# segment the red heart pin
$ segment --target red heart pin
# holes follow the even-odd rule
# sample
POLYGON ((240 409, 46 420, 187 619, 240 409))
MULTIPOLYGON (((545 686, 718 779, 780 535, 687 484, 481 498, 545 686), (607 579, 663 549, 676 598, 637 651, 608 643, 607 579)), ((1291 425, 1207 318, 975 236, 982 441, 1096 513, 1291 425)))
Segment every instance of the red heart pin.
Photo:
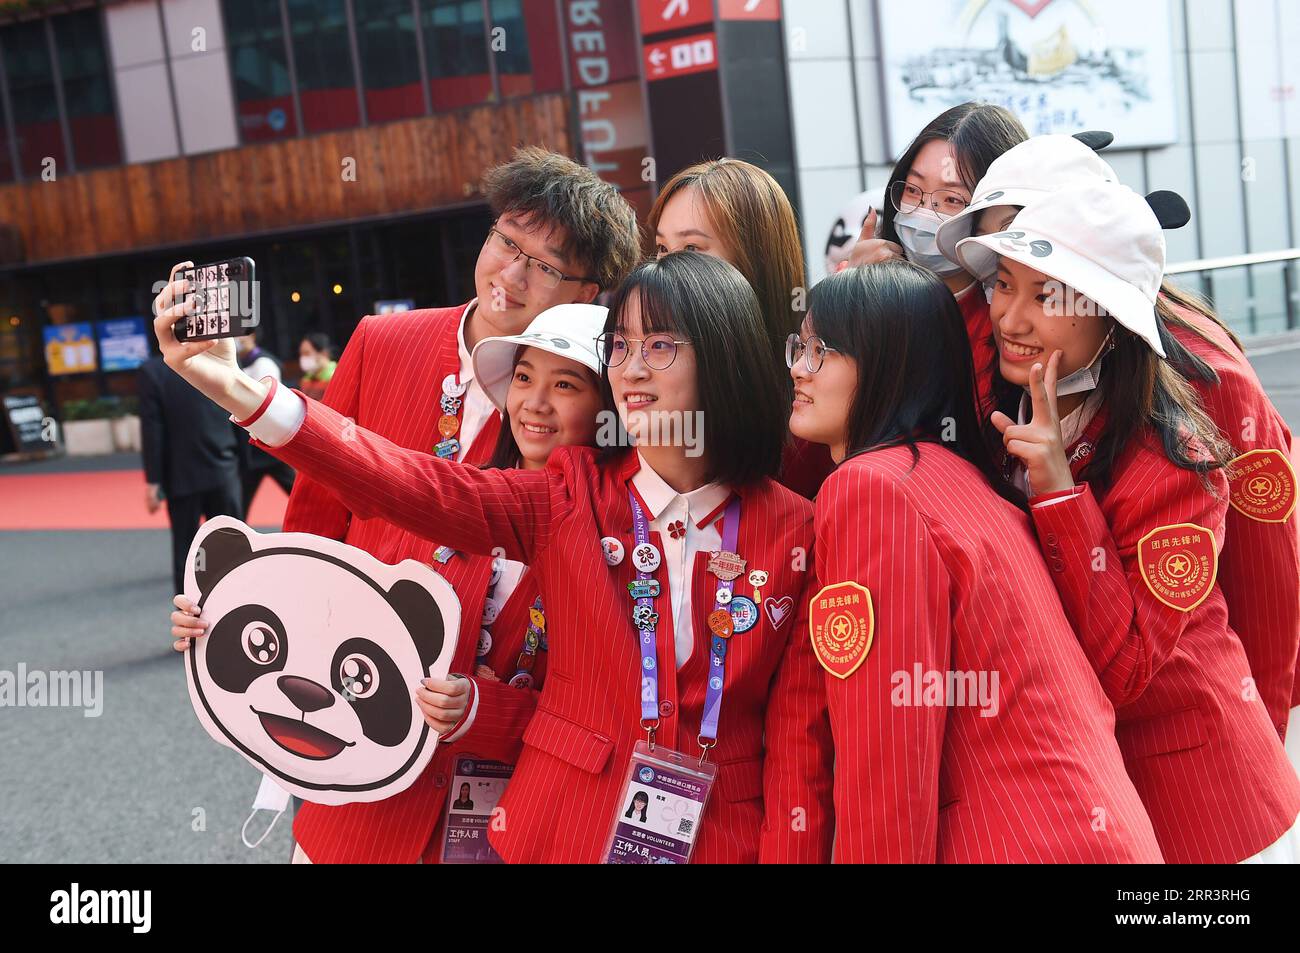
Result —
POLYGON ((764 608, 769 620, 775 629, 779 629, 788 618, 794 606, 794 599, 788 595, 778 600, 769 596, 764 602, 764 608))
POLYGON ((1010 2, 1027 14, 1030 18, 1034 18, 1053 1, 1051 0, 1010 0, 1010 2))

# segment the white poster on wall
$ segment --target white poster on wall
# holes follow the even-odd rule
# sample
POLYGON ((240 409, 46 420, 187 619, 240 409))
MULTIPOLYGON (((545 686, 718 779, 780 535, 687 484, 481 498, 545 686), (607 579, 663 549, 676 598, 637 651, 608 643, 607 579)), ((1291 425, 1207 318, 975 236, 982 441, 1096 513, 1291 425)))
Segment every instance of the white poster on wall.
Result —
POLYGON ((889 147, 894 159, 931 119, 948 107, 973 100, 997 103, 1016 113, 1031 135, 1101 129, 1115 133, 1115 149, 1168 145, 1177 139, 1170 2, 1161 0, 878 0, 889 147))

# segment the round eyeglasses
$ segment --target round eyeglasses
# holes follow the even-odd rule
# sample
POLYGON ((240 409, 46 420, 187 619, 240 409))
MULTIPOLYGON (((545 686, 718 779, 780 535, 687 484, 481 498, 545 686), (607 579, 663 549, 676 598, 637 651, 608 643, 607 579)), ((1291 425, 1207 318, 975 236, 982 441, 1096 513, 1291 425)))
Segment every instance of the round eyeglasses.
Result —
POLYGON ((787 367, 793 369, 802 355, 804 362, 804 366, 809 374, 815 374, 821 369, 827 353, 839 353, 838 349, 829 346, 818 336, 810 336, 806 342, 802 340, 797 332, 793 332, 787 337, 785 354, 787 367))
POLYGON ((596 338, 598 357, 606 367, 617 367, 626 361, 632 343, 640 344, 640 351, 642 359, 647 366, 656 370, 663 370, 672 365, 676 359, 678 346, 689 345, 689 341, 675 340, 667 333, 653 334, 643 339, 628 338, 620 332, 606 331, 596 338))
POLYGON ((889 191, 890 198, 896 210, 906 213, 910 213, 922 207, 932 210, 942 219, 948 219, 962 213, 970 203, 968 197, 964 194, 953 190, 943 189, 927 192, 910 183, 901 180, 891 183, 889 191))

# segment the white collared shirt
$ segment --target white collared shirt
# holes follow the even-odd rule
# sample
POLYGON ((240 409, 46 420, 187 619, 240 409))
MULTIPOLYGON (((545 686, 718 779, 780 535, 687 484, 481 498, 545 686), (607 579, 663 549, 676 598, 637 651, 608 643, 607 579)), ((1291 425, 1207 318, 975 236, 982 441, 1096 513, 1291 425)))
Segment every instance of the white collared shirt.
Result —
MULTIPOLYGON (((465 327, 468 316, 477 304, 476 298, 467 305, 460 318, 457 334, 460 382, 467 385, 461 412, 461 426, 456 436, 460 443, 460 450, 454 458, 459 461, 463 461, 470 448, 496 409, 474 376, 471 354, 465 343, 465 327)), ((435 403, 441 398, 440 394, 434 397, 435 403)))
POLYGON ((692 605, 693 571, 696 553, 718 551, 721 547, 721 508, 731 496, 731 489, 723 484, 711 483, 684 494, 673 489, 654 471, 639 454, 640 468, 630 481, 646 507, 651 531, 661 533, 662 564, 666 569, 674 624, 676 665, 680 669, 691 656, 694 645, 692 605), (672 529, 679 522, 682 535, 674 537, 672 529), (714 516, 707 526, 699 527, 698 522, 714 516))

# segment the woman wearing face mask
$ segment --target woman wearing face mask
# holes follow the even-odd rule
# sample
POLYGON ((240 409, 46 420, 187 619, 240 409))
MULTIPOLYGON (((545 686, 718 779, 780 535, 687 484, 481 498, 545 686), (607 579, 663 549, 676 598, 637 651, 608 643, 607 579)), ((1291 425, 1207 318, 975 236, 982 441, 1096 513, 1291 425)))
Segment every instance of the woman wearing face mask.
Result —
POLYGON ((1026 517, 990 459, 969 399, 972 368, 959 308, 941 282, 918 266, 898 261, 836 273, 814 287, 802 334, 791 336, 789 361, 796 391, 791 430, 830 447, 839 466, 816 499, 817 592, 810 600, 811 639, 825 669, 835 750, 836 861, 853 862, 1160 862, 1161 853, 1114 739, 1114 714, 1070 628, 1026 517), (1016 599, 1005 598, 1008 579, 1016 580, 1016 599))
MULTIPOLYGON (((657 258, 677 251, 695 251, 728 261, 747 279, 758 299, 774 360, 781 369, 786 337, 800 325, 805 288, 805 267, 795 214, 782 188, 767 172, 747 162, 726 158, 697 164, 679 172, 662 188, 647 219, 647 230, 654 236, 657 258)), ((811 499, 833 467, 825 448, 794 438, 783 452, 780 483, 811 499)))
POLYGON ((1156 299, 1165 263, 1161 224, 1144 198, 1117 184, 1096 183, 1064 188, 1023 209, 1008 232, 962 240, 956 252, 972 274, 998 267, 991 313, 999 347, 999 410, 991 419, 1028 495, 1041 549, 1076 633, 1117 713, 1117 738, 1130 774, 1146 806, 1166 860, 1176 862, 1290 861, 1295 853, 1300 786, 1262 704, 1250 685, 1250 665, 1230 624, 1216 574, 1229 493, 1223 465, 1230 454, 1187 383, 1163 360, 1171 339, 1156 318, 1156 299), (1098 390, 1057 397, 1056 382, 1090 361, 1110 337, 1098 390))
MULTIPOLYGON (((1242 642, 1256 689, 1280 738, 1285 734, 1293 698, 1297 652, 1300 647, 1300 601, 1294 581, 1300 577, 1300 549, 1294 513, 1296 479, 1290 463, 1291 433, 1269 398, 1236 339, 1205 302, 1164 280, 1155 306, 1157 322, 1167 334, 1166 361, 1191 384, 1222 439, 1231 447, 1228 469, 1230 502, 1217 580, 1227 603, 1229 624, 1242 642)), ((1089 133, 1076 137, 1042 136, 1027 140, 994 161, 976 189, 972 206, 940 227, 939 248, 955 259, 957 242, 971 234, 986 235, 1007 230, 1020 209, 1072 184, 1119 181, 1114 172, 1090 147, 1109 142, 1109 134, 1089 133)), ((1105 338, 1094 358, 1057 383, 1057 398, 1087 394, 1096 389, 1113 339, 1105 338)), ((1147 197, 1165 228, 1180 227, 1191 217, 1184 201, 1174 193, 1156 192, 1147 197)))
POLYGON ((170 366, 272 444, 274 454, 296 461, 363 516, 380 516, 484 556, 497 547, 533 568, 547 612, 550 637, 548 678, 502 804, 510 823, 490 833, 492 844, 508 862, 627 862, 662 852, 667 859, 713 862, 825 860, 830 850, 830 742, 823 688, 800 615, 812 537, 810 504, 770 480, 779 463, 787 415, 758 304, 748 284, 732 266, 707 256, 683 252, 639 267, 618 291, 600 341, 613 399, 637 449, 560 448, 544 471, 486 471, 407 450, 353 427, 327 407, 239 375, 235 366, 206 354, 210 346, 177 343, 171 327, 181 314, 163 301, 155 328, 170 366), (621 844, 610 838, 648 758, 681 759, 649 772, 692 772, 691 795, 674 833, 671 847, 621 844), (703 441, 663 440, 664 426, 682 428, 702 422, 703 441), (714 791, 701 781, 716 766, 714 791))
POLYGON ((929 123, 905 150, 891 172, 883 215, 869 214, 848 261, 852 267, 902 258, 934 271, 956 297, 966 325, 976 372, 980 410, 988 409, 987 370, 996 357, 991 346, 987 302, 975 277, 943 255, 937 247, 937 232, 944 221, 961 213, 970 202, 972 190, 995 159, 1028 136, 1020 122, 1007 109, 989 104, 969 102, 948 109, 929 123))
MULTIPOLYGON (((444 546, 434 551, 435 568, 455 586, 465 611, 481 614, 481 626, 473 655, 472 678, 426 679, 414 694, 427 723, 441 734, 440 752, 514 765, 546 672, 548 627, 536 577, 522 562, 496 555, 464 552, 444 546)), ((472 354, 475 378, 504 418, 496 448, 485 469, 543 471, 553 450, 569 446, 595 446, 600 412, 612 410, 605 398, 594 340, 603 330, 606 308, 573 303, 542 311, 523 335, 483 339, 472 354)), ((447 754, 427 768, 410 788, 381 802, 335 806, 304 804, 295 816, 296 860, 320 863, 410 859, 409 850, 426 862, 438 862, 446 849, 461 862, 456 843, 446 843, 445 806, 447 754)), ((208 624, 195 616, 193 603, 178 594, 172 619, 177 651, 187 649, 190 639, 204 634, 208 624)))
POLYGON ((304 393, 315 399, 322 399, 327 385, 334 373, 337 363, 332 357, 332 348, 328 336, 320 332, 315 332, 305 336, 300 343, 299 352, 299 365, 302 371, 302 376, 299 386, 304 393))

